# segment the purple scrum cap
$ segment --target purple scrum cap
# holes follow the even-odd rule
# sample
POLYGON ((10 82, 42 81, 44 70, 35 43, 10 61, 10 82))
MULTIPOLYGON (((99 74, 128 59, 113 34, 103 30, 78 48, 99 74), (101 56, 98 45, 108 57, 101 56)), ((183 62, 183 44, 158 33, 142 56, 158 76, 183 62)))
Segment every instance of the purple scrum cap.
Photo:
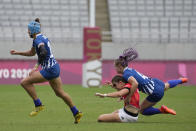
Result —
POLYGON ((137 58, 138 56, 138 54, 136 50, 132 48, 128 48, 124 50, 122 55, 118 57, 121 58, 125 58, 127 62, 129 62, 137 58))

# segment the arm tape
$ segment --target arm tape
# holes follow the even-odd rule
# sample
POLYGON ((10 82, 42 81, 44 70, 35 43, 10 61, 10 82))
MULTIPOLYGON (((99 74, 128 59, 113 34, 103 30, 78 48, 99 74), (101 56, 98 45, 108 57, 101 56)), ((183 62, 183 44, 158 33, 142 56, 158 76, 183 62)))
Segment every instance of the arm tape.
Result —
POLYGON ((42 63, 45 59, 47 55, 47 51, 44 46, 45 45, 42 45, 38 48, 40 53, 39 56, 39 63, 42 63))

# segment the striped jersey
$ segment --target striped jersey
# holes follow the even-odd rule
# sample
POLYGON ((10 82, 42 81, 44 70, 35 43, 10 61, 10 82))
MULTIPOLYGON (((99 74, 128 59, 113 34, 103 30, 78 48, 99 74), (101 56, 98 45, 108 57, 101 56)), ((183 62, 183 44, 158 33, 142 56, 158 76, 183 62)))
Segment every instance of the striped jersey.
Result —
POLYGON ((149 95, 153 93, 154 89, 154 81, 150 78, 138 72, 134 69, 126 67, 124 70, 123 75, 123 77, 127 82, 129 78, 132 77, 133 77, 137 80, 138 84, 138 89, 144 93, 149 95))
MULTIPOLYGON (((140 108, 139 103, 140 95, 139 94, 139 90, 137 89, 133 94, 131 98, 130 99, 130 103, 129 104, 137 108, 140 108)), ((131 84, 127 83, 124 87, 124 88, 128 88, 130 91, 132 87, 131 84)), ((128 96, 126 95, 122 97, 124 98, 122 99, 124 99, 128 96)), ((124 106, 126 106, 126 103, 124 103, 124 106)))
POLYGON ((44 69, 49 68, 56 64, 57 62, 54 57, 51 51, 50 41, 49 41, 47 37, 41 34, 37 34, 35 39, 33 41, 33 45, 32 45, 36 50, 36 52, 39 59, 39 57, 40 53, 38 48, 39 44, 44 43, 44 46, 47 51, 47 55, 45 59, 41 64, 40 62, 42 69, 44 69))

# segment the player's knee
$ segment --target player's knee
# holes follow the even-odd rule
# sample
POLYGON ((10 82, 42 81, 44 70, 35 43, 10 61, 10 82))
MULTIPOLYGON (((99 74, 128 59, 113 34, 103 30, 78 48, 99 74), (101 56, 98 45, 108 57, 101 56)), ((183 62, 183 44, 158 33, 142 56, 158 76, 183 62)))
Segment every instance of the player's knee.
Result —
POLYGON ((21 79, 20 85, 23 87, 25 87, 26 83, 24 79, 22 81, 21 79))
POLYGON ((102 115, 100 115, 97 120, 99 122, 104 122, 104 119, 102 115))
POLYGON ((21 79, 20 85, 24 88, 30 83, 26 80, 24 78, 22 81, 21 79))

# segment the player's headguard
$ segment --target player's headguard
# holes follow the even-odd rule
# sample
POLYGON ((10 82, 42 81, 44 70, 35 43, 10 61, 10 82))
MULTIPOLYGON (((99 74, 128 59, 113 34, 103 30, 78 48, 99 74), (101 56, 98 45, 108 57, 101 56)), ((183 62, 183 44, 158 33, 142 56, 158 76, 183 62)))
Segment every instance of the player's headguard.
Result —
POLYGON ((30 34, 32 35, 35 34, 40 33, 41 29, 41 26, 39 22, 35 21, 31 21, 28 25, 28 29, 30 30, 30 34))

